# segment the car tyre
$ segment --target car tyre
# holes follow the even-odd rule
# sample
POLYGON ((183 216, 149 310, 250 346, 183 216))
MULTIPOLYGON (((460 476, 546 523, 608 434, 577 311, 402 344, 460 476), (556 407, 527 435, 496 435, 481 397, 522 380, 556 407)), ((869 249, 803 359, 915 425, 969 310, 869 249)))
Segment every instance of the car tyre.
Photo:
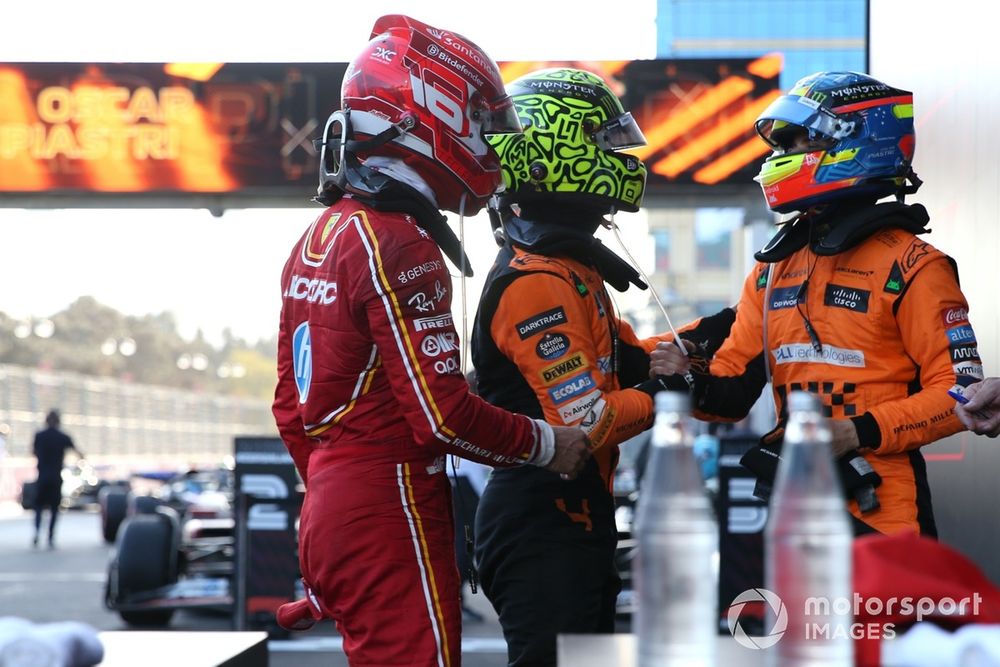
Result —
POLYGON ((106 543, 114 543, 121 524, 127 515, 128 499, 128 490, 118 486, 107 486, 102 488, 98 496, 100 506, 102 530, 102 534, 106 543))
MULTIPOLYGON (((138 514, 128 518, 122 525, 117 544, 116 565, 112 576, 117 576, 117 591, 120 598, 154 590, 175 582, 177 578, 176 537, 176 524, 168 516, 160 514, 138 514)), ((166 626, 173 615, 174 609, 155 609, 151 610, 141 610, 119 611, 121 618, 128 624, 138 626, 166 626)))

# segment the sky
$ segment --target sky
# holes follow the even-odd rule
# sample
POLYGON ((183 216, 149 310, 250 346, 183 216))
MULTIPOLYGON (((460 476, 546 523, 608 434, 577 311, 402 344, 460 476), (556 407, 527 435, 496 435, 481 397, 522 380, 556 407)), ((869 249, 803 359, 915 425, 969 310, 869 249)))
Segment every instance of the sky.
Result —
MULTIPOLYGON (((11 3, 3 9, 6 26, 45 25, 45 40, 34 30, 7 30, 0 42, 0 62, 345 62, 364 46, 376 17, 400 12, 469 37, 497 60, 571 59, 576 60, 655 58, 655 0, 624 0, 615 4, 619 11, 582 12, 575 3, 537 3, 528 11, 497 12, 471 8, 467 1, 395 2, 372 0, 366 3, 286 1, 260 12, 235 3, 176 0, 155 13, 137 16, 134 2, 107 0, 83 3, 60 0, 48 3, 11 3)), ((224 328, 251 341, 274 335, 280 306, 279 273, 290 250, 320 208, 230 210, 217 219, 206 210, 174 209, 89 209, 29 210, 0 208, 0 311, 19 318, 50 316, 86 294, 130 316, 172 311, 184 336, 191 338, 199 328, 212 342, 219 342, 224 328)), ((485 215, 466 222, 467 247, 477 278, 468 282, 470 321, 485 273, 496 251, 485 215)), ((641 250, 646 221, 642 213, 618 216, 633 252, 641 250)))

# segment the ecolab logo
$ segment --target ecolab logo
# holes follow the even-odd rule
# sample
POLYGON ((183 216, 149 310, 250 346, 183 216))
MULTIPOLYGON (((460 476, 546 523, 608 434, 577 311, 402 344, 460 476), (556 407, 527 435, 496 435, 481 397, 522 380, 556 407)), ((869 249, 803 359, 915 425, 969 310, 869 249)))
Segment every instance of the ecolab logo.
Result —
POLYGON ((554 403, 558 405, 568 400, 574 396, 590 391, 596 387, 589 371, 570 379, 548 391, 554 403))
POLYGON ((945 326, 949 328, 953 325, 967 322, 968 318, 968 310, 964 307, 957 307, 943 310, 941 313, 942 321, 945 326))

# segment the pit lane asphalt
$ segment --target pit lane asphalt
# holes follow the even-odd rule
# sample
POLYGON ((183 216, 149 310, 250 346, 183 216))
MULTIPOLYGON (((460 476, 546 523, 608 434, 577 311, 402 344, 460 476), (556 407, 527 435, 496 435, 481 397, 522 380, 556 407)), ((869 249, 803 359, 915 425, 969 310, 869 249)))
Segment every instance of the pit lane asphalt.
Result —
MULTIPOLYGON (((99 514, 91 511, 67 511, 61 513, 56 529, 56 549, 48 550, 43 540, 39 549, 32 548, 33 514, 12 503, 0 503, 0 616, 17 616, 39 624, 70 620, 85 622, 97 631, 129 630, 117 614, 104 608, 103 601, 106 568, 112 548, 101 538, 99 514)), ((271 667, 347 667, 347 662, 340 647, 340 639, 331 623, 324 623, 309 632, 295 635, 290 640, 269 641, 269 660, 271 667)), ((463 666, 468 667, 500 667, 506 664, 505 646, 494 612, 482 593, 472 596, 466 592, 470 606, 485 617, 483 622, 466 624, 463 637, 463 666)), ((167 629, 189 631, 224 631, 233 628, 230 616, 181 610, 175 614, 167 629)), ((159 663, 145 655, 142 664, 146 666, 173 665, 167 655, 159 663)), ((43 535, 47 527, 43 522, 43 535)))

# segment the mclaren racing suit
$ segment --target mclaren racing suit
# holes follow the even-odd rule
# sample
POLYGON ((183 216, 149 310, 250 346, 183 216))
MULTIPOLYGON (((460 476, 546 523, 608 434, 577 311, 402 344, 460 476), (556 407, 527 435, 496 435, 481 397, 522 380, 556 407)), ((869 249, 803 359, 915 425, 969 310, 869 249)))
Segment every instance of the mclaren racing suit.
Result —
POLYGON ((333 618, 342 636, 351 666, 459 665, 461 620, 450 489, 443 462, 448 453, 496 466, 511 466, 546 458, 538 452, 551 448, 549 429, 527 417, 507 413, 470 394, 459 368, 458 341, 451 314, 451 281, 438 246, 409 214, 377 211, 347 196, 320 214, 295 247, 283 270, 278 360, 279 378, 273 408, 278 428, 307 487, 300 522, 300 565, 315 615, 333 618))
POLYGON ((762 389, 761 373, 748 371, 769 363, 780 424, 788 392, 804 389, 821 395, 827 417, 851 419, 856 427, 862 454, 882 479, 877 493, 881 508, 862 515, 854 499, 847 504, 852 515, 878 532, 892 533, 909 530, 936 535, 924 460, 918 448, 963 429, 953 411, 954 401, 947 393, 960 374, 982 379, 983 369, 955 267, 949 257, 901 226, 922 231, 928 215, 920 205, 884 204, 867 210, 865 224, 876 231, 848 249, 826 248, 821 254, 807 245, 772 263, 759 262, 746 279, 730 338, 721 346, 710 366, 710 377, 695 373, 699 412, 732 419, 744 416, 762 389))
MULTIPOLYGON (((509 665, 555 665, 557 633, 614 632, 615 599, 621 584, 613 562, 617 541, 612 485, 619 443, 649 427, 653 416, 652 392, 663 387, 648 378, 648 351, 671 336, 639 340, 627 322, 619 320, 598 270, 574 259, 533 254, 509 244, 503 247, 486 281, 473 333, 473 356, 481 395, 493 404, 559 424, 582 426, 591 439, 594 454, 578 478, 568 482, 545 470, 526 468, 494 470, 478 506, 475 530, 477 562, 484 590, 497 611, 507 641, 509 665)), ((731 319, 722 326, 724 337, 731 319)))

